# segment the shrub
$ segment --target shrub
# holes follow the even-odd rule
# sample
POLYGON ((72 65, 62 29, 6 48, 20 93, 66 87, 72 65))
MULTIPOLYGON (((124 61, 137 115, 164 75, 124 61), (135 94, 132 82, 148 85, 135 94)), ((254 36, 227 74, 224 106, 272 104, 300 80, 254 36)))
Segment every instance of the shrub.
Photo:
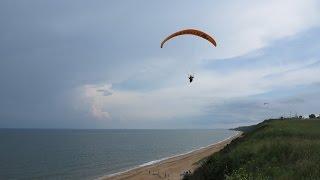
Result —
POLYGON ((309 118, 312 119, 316 118, 315 114, 311 114, 310 113, 309 118))

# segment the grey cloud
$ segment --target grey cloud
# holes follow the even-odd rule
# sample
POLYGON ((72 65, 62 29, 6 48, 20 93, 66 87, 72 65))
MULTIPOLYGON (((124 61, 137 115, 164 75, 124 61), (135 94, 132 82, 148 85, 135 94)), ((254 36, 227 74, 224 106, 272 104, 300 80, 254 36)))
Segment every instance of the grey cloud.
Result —
POLYGON ((97 92, 99 92, 103 94, 103 96, 108 96, 112 95, 112 92, 106 89, 98 89, 97 92))
POLYGON ((280 103, 287 104, 294 104, 303 103, 307 100, 297 97, 293 97, 289 99, 280 100, 280 103))
MULTIPOLYGON (((177 84, 177 79, 183 83, 185 79, 181 65, 186 63, 193 50, 193 46, 186 44, 184 40, 173 42, 177 44, 174 48, 159 49, 161 39, 174 30, 186 27, 209 27, 210 17, 205 16, 212 11, 212 1, 200 2, 198 8, 194 8, 194 1, 190 0, 185 1, 117 1, 113 0, 88 2, 84 0, 72 1, 58 0, 54 1, 40 0, 18 1, 4 0, 0 2, 0 80, 1 84, 0 93, 0 127, 111 127, 93 120, 87 113, 74 110, 71 103, 74 88, 85 84, 106 83, 118 84, 118 88, 147 89, 147 87, 159 88, 155 80, 172 80, 170 85, 177 84), (154 66, 146 73, 140 73, 141 67, 152 61, 158 61, 169 57, 177 58, 179 62, 170 64, 157 71, 158 66, 154 66), (178 78, 169 72, 181 71, 182 76, 178 78), (132 73, 149 78, 144 79, 134 78, 132 73), (156 60, 151 59, 157 56, 156 60), (182 8, 181 4, 186 4, 182 8)), ((230 103, 224 107, 219 107, 214 111, 219 117, 224 118, 223 112, 227 113, 232 109, 234 118, 242 112, 247 113, 260 107, 252 102, 238 102, 234 104, 230 103)), ((236 63, 236 58, 212 65, 216 70, 220 68, 232 71, 249 65, 245 62, 236 63)), ((306 51, 298 54, 302 58, 308 55, 319 57, 318 48, 305 48, 306 51)), ((317 32, 310 36, 306 41, 313 46, 316 41, 309 40, 318 36, 317 32)), ((106 90, 100 90, 104 95, 109 96, 113 92, 106 90)), ((291 53, 301 49, 297 48, 286 50, 291 53)), ((271 48, 267 51, 282 51, 271 48)), ((254 68, 255 63, 250 63, 250 67, 254 68)), ((216 6, 221 3, 215 1, 216 6)))

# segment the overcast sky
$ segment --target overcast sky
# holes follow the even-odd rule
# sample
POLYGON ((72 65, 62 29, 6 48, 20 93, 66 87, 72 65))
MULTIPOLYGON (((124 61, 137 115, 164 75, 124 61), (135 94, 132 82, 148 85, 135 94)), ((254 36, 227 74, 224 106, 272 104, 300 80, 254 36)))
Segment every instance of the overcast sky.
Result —
POLYGON ((130 1, 116 0, 98 0, 94 1, 74 0, 1 0, 0 8, 0 128, 175 128, 225 128, 255 123, 267 118, 293 114, 320 113, 320 2, 316 0, 303 0, 219 1, 205 0, 200 2, 192 0, 180 0, 176 1, 164 0, 159 1, 141 0, 130 1), (216 39, 219 47, 215 48, 206 41, 196 37, 188 36, 177 38, 169 42, 161 50, 160 43, 167 35, 183 28, 197 28, 209 33, 216 39), (195 82, 188 85, 187 76, 190 72, 195 74, 195 82))

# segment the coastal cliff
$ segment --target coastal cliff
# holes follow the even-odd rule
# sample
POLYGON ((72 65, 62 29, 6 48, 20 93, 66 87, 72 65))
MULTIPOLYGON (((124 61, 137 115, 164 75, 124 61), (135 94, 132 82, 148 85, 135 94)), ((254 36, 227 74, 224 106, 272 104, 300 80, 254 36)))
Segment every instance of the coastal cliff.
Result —
POLYGON ((203 161, 199 168, 195 170, 192 174, 184 177, 184 179, 245 179, 316 179, 320 177, 320 120, 312 119, 286 118, 288 119, 277 119, 267 120, 256 125, 236 128, 235 130, 239 130, 244 132, 243 136, 236 139, 219 152, 212 155, 203 161))

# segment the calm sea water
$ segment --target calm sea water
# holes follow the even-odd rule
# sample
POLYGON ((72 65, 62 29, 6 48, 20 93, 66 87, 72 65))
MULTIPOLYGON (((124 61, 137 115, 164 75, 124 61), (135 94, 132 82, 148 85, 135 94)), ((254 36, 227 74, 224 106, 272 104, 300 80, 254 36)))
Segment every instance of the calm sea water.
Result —
POLYGON ((194 150, 222 140, 237 133, 229 130, 48 130, 14 129, 0 129, 0 179, 92 179, 125 170, 152 161, 194 150))

